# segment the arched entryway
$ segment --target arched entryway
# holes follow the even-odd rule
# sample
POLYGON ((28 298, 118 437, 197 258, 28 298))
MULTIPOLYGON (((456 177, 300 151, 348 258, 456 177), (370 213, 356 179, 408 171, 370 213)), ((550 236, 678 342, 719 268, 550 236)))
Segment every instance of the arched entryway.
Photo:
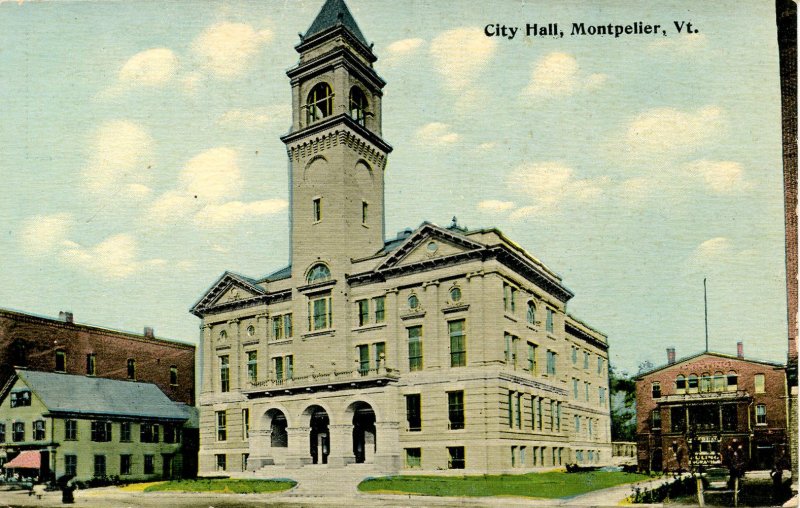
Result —
POLYGON ((327 464, 328 458, 330 451, 330 434, 329 429, 330 419, 325 409, 317 405, 312 405, 303 413, 309 417, 310 437, 310 451, 311 459, 313 464, 327 464))
POLYGON ((284 413, 278 409, 271 409, 264 414, 269 423, 268 428, 270 432, 270 448, 287 448, 288 446, 287 420, 284 413))
POLYGON ((375 414, 371 406, 365 402, 359 401, 352 404, 348 408, 348 413, 352 413, 352 424, 353 452, 356 463, 373 463, 376 450, 376 428, 375 424, 376 420, 375 414))

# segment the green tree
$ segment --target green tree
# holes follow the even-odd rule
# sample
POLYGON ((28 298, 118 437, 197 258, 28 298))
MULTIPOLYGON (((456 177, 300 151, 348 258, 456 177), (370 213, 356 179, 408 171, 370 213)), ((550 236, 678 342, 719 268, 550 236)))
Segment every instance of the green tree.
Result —
POLYGON ((633 378, 625 371, 618 373, 614 367, 610 365, 609 370, 609 384, 611 396, 611 436, 613 441, 635 441, 636 437, 636 405, 635 382, 633 378))

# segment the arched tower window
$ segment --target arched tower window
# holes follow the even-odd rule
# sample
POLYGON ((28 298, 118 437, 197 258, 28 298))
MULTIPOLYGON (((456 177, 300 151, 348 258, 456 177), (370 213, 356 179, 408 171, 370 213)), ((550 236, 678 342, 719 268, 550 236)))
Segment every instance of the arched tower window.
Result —
POLYGON ((327 83, 323 82, 314 86, 308 96, 306 104, 307 122, 309 124, 322 119, 331 115, 333 111, 333 91, 327 83))
POLYGON ((351 118, 361 125, 365 126, 365 118, 368 105, 367 98, 359 87, 353 86, 350 91, 349 100, 349 109, 351 118))
POLYGON ((681 394, 685 393, 686 387, 686 378, 682 374, 678 374, 676 378, 675 386, 676 388, 676 393, 681 394))
POLYGON ((307 277, 307 283, 311 284, 311 283, 327 281, 331 278, 331 274, 329 269, 324 263, 318 263, 313 265, 309 271, 307 277))

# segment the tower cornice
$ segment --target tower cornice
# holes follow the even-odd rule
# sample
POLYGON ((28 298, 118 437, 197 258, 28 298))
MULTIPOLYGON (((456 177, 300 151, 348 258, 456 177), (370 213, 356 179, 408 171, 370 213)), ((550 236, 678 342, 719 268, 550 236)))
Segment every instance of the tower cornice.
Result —
POLYGON ((369 143, 373 147, 364 147, 382 152, 383 163, 381 167, 385 164, 385 156, 392 152, 392 147, 378 136, 362 126, 347 114, 344 113, 332 116, 317 122, 304 129, 286 135, 279 138, 286 144, 290 159, 295 149, 327 139, 334 135, 340 134, 363 138, 364 142, 369 143), (342 129, 336 130, 337 125, 342 129), (334 132, 325 132, 330 130, 334 132))
POLYGON ((301 54, 311 49, 337 37, 342 37, 351 46, 369 61, 373 62, 377 61, 377 57, 372 53, 371 48, 352 34, 347 28, 342 25, 336 25, 304 39, 294 49, 301 54))
POLYGON ((338 64, 342 63, 347 67, 349 71, 354 71, 362 80, 367 81, 378 93, 387 83, 377 74, 375 70, 357 59, 347 48, 341 47, 333 50, 308 61, 299 64, 286 72, 287 76, 291 79, 291 84, 294 85, 301 81, 322 73, 333 68, 338 64))

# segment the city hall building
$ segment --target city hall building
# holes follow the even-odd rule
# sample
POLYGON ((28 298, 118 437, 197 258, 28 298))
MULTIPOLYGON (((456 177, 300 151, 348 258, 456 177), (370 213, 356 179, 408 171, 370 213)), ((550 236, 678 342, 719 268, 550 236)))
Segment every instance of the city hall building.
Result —
POLYGON ((496 229, 467 230, 455 222, 446 228, 427 223, 384 241, 384 172, 391 147, 381 138, 383 81, 372 66, 378 60, 342 0, 328 0, 296 48, 300 63, 288 71, 292 89, 292 128, 283 138, 290 162, 290 265, 258 279, 225 272, 191 309, 202 321, 202 386, 199 398, 201 435, 200 474, 261 469, 275 465, 294 468, 317 464, 337 467, 366 462, 380 471, 458 469, 487 471, 607 462, 611 455, 608 380, 608 344, 605 336, 566 312, 572 293, 557 274, 496 229))

